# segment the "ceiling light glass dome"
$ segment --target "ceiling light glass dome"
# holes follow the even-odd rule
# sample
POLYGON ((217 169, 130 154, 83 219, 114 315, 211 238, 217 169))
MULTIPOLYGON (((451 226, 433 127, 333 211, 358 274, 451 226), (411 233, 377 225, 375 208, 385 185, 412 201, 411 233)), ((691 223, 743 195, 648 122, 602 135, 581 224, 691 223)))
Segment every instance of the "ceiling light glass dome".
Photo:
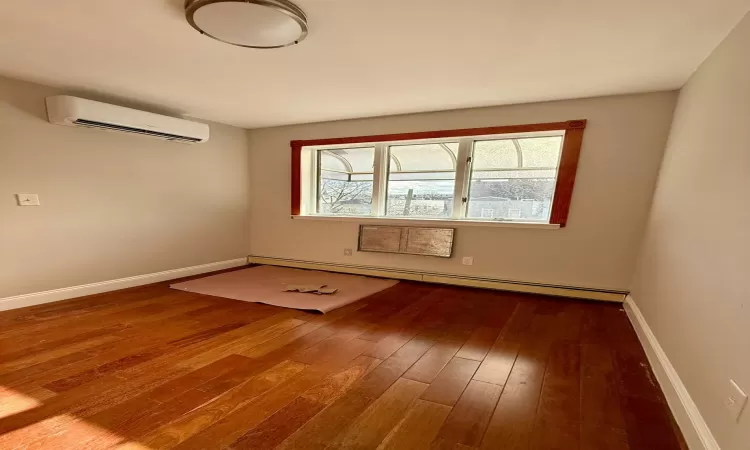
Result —
POLYGON ((201 33, 219 41, 238 46, 262 49, 279 48, 297 44, 305 38, 308 32, 306 16, 300 8, 286 0, 186 0, 185 5, 186 18, 190 25, 201 33))

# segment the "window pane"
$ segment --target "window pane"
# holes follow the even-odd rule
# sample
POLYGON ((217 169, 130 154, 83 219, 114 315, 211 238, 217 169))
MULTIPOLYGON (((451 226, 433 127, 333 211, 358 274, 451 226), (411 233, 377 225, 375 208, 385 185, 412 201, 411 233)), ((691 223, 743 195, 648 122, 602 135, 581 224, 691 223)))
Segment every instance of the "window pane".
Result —
POLYGON ((390 146, 386 210, 387 216, 416 217, 450 217, 452 213, 456 165, 456 156, 458 152, 458 142, 390 146))
POLYGON ((548 222, 549 218, 556 180, 562 141, 562 136, 504 139, 478 141, 474 143, 472 169, 466 218, 536 221, 548 222))
POLYGON ((556 168, 559 160, 562 140, 561 136, 555 136, 551 137, 545 137, 521 139, 517 139, 519 145, 522 150, 522 166, 528 168, 556 168))
POLYGON ((473 167, 475 170, 505 168, 519 168, 518 153, 511 139, 503 140, 478 141, 474 144, 473 167))
POLYGON ((361 148, 322 150, 318 151, 318 165, 319 169, 318 180, 317 213, 321 214, 344 215, 370 215, 372 210, 373 173, 374 151, 373 147, 361 148))

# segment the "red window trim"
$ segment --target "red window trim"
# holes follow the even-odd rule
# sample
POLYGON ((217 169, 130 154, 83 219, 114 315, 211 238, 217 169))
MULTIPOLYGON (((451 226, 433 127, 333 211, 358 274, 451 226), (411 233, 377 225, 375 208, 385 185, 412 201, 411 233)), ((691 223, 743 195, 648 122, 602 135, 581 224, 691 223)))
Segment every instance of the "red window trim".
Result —
POLYGON ((567 222, 584 131, 587 120, 571 120, 564 122, 560 122, 476 128, 362 136, 308 140, 297 140, 291 141, 291 215, 300 215, 301 195, 301 152, 303 147, 333 145, 369 143, 374 142, 395 141, 474 136, 507 134, 546 131, 565 131, 560 164, 552 207, 550 223, 564 227, 567 222))

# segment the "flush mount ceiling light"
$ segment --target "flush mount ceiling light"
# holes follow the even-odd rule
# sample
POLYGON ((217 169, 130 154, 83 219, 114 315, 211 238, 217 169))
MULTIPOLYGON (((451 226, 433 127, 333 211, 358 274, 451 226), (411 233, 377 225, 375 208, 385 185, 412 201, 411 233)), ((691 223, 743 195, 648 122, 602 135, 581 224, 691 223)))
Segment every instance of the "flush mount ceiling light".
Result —
POLYGON ((306 37, 308 31, 306 16, 300 8, 286 0, 186 0, 185 5, 186 18, 190 25, 201 33, 222 42, 243 47, 264 49, 285 47, 299 43, 306 37))

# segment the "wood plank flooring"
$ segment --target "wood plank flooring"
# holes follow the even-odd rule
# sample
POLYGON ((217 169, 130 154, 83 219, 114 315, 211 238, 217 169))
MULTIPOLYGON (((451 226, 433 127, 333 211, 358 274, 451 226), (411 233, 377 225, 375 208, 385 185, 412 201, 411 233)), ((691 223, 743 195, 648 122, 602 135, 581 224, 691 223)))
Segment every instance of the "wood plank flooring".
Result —
POLYGON ((632 328, 619 305, 404 282, 325 316, 172 290, 164 283, 0 313, 0 448, 151 449, 496 449, 669 450, 686 448, 632 328))

